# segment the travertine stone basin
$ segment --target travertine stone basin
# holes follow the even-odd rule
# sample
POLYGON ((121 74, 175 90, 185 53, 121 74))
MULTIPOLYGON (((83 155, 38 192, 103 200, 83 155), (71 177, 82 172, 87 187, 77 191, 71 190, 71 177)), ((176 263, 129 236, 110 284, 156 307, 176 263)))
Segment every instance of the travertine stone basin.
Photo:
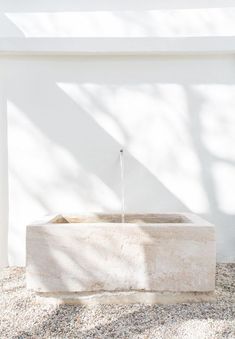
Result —
POLYGON ((156 292, 191 293, 198 292, 202 293, 214 291, 215 282, 215 230, 213 225, 193 214, 178 213, 174 214, 129 214, 125 216, 125 222, 121 224, 121 215, 116 214, 110 215, 105 214, 81 216, 59 215, 27 226, 27 287, 43 294, 58 293, 78 293, 78 295, 111 292, 119 293, 138 292, 142 295, 141 300, 150 293, 156 292))

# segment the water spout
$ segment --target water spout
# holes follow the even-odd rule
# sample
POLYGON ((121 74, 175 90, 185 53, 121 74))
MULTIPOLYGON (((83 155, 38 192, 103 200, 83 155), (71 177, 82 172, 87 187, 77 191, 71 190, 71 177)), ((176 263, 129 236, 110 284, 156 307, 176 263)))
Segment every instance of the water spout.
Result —
POLYGON ((122 148, 120 151, 120 163, 121 179, 121 193, 122 215, 122 223, 126 222, 125 221, 125 195, 124 178, 124 153, 122 148))

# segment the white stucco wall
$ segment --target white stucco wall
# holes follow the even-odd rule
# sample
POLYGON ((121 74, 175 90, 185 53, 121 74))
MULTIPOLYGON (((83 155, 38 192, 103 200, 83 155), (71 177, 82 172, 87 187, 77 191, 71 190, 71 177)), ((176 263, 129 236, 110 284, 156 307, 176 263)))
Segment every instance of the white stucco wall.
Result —
POLYGON ((8 206, 8 201, 9 197, 8 192, 8 161, 7 132, 7 114, 6 97, 6 93, 5 88, 6 84, 4 80, 4 70, 0 66, 0 268, 8 265, 8 213, 9 213, 8 206))
MULTIPOLYGON (((234 135, 235 117, 234 113, 235 105, 234 55, 225 53, 201 55, 138 55, 68 56, 18 55, 0 55, 0 74, 5 74, 2 80, 0 110, 2 117, 8 115, 9 191, 9 251, 11 264, 25 264, 25 224, 46 214, 61 212, 120 211, 121 201, 119 150, 124 147, 126 207, 128 212, 191 211, 200 214, 216 224, 218 237, 218 261, 235 261, 235 210, 232 193, 235 189, 235 142, 234 135)), ((147 1, 133 8, 133 1, 97 1, 93 3, 69 1, 51 5, 43 1, 34 5, 30 2, 1 1, 0 34, 3 38, 56 37, 136 37, 231 36, 235 34, 235 10, 231 9, 232 1, 191 1, 174 1, 174 10, 170 1, 147 1)), ((6 166, 1 164, 1 180, 5 183, 7 178, 6 166)), ((7 201, 7 188, 1 194, 0 201, 7 201)), ((6 141, 3 146, 5 154, 2 164, 6 164, 6 141)), ((6 207, 0 213, 7 220, 6 207)))
POLYGON ((159 1, 151 0, 140 1, 124 0, 96 0, 91 2, 83 0, 74 0, 52 1, 42 0, 38 2, 25 0, 0 0, 0 37, 108 37, 171 37, 194 36, 234 36, 235 32, 235 9, 234 0, 163 0, 159 1))

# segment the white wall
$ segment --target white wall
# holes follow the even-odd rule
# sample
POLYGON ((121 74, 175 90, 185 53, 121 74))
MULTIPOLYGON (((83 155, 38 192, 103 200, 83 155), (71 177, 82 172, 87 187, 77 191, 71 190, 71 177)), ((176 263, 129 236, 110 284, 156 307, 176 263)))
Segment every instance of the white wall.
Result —
POLYGON ((140 1, 126 0, 96 0, 90 1, 78 0, 50 1, 44 0, 38 1, 20 0, 0 0, 0 37, 104 37, 174 37, 197 36, 234 36, 235 32, 235 5, 234 0, 163 0, 159 1, 151 0, 140 1))
POLYGON ((0 68, 0 268, 8 265, 8 212, 8 159, 7 152, 8 154, 7 135, 7 114, 6 97, 6 93, 5 88, 6 84, 4 80, 5 78, 4 73, 5 75, 4 69, 0 68))
MULTIPOLYGON (((120 147, 125 149, 125 176, 126 206, 128 212, 191 211, 200 214, 217 225, 218 261, 235 261, 235 255, 235 210, 232 193, 235 189, 235 142, 234 135, 235 117, 234 113, 235 103, 234 55, 222 55, 120 56, 0 56, 0 71, 2 82, 0 109, 1 118, 7 110, 8 118, 10 219, 9 250, 11 264, 25 264, 25 225, 45 214, 61 212, 120 211, 121 205, 119 154, 120 147)), ((150 37, 235 36, 233 1, 157 1, 134 2, 130 1, 98 1, 92 2, 84 1, 36 2, 28 1, 0 0, 0 37, 26 39, 33 37, 150 37)), ((0 210, 0 217, 7 221, 7 191, 6 186, 0 197, 6 206, 0 210)), ((0 177, 1 182, 7 182, 6 165, 0 177)), ((6 138, 2 138, 5 149, 2 163, 6 164, 6 138)), ((7 130, 1 125, 1 132, 7 130)))
POLYGON ((22 263, 24 258, 25 224, 46 214, 59 212, 120 211, 121 188, 120 183, 119 150, 124 146, 125 158, 126 207, 128 212, 191 211, 201 214, 216 224, 218 232, 218 260, 234 260, 234 206, 232 193, 235 189, 235 177, 234 164, 235 160, 234 135, 235 117, 234 113, 235 101, 234 64, 234 57, 207 56, 203 57, 86 57, 15 57, 0 59, 7 75, 7 105, 9 129, 10 205, 10 254, 12 263, 22 263))

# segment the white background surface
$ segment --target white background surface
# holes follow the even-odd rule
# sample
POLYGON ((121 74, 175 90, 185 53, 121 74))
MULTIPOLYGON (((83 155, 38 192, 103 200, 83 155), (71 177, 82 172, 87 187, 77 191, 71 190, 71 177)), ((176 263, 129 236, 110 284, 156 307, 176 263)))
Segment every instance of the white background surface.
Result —
MULTIPOLYGON (((9 251, 11 264, 24 264, 25 254, 25 225, 46 214, 60 212, 85 213, 91 211, 120 211, 121 201, 119 150, 124 147, 126 204, 127 212, 190 211, 201 215, 217 225, 218 261, 231 261, 235 259, 234 246, 235 208, 233 194, 235 187, 235 117, 234 113, 235 103, 234 56, 225 54, 195 55, 67 56, 4 56, 0 56, 1 94, 1 117, 8 116, 9 185, 9 251)), ((234 36, 235 31, 233 1, 190 1, 159 1, 157 7, 153 1, 146 1, 138 6, 131 1, 97 1, 90 3, 79 1, 49 2, 1 1, 0 34, 3 38, 17 37, 24 39, 31 37, 142 37, 210 37, 234 36)), ((1 230, 6 235, 7 213, 7 189, 0 189, 0 210, 1 230)), ((1 143, 1 185, 7 182, 6 159, 6 141, 1 143)), ((1 138, 7 129, 1 124, 1 138)))

